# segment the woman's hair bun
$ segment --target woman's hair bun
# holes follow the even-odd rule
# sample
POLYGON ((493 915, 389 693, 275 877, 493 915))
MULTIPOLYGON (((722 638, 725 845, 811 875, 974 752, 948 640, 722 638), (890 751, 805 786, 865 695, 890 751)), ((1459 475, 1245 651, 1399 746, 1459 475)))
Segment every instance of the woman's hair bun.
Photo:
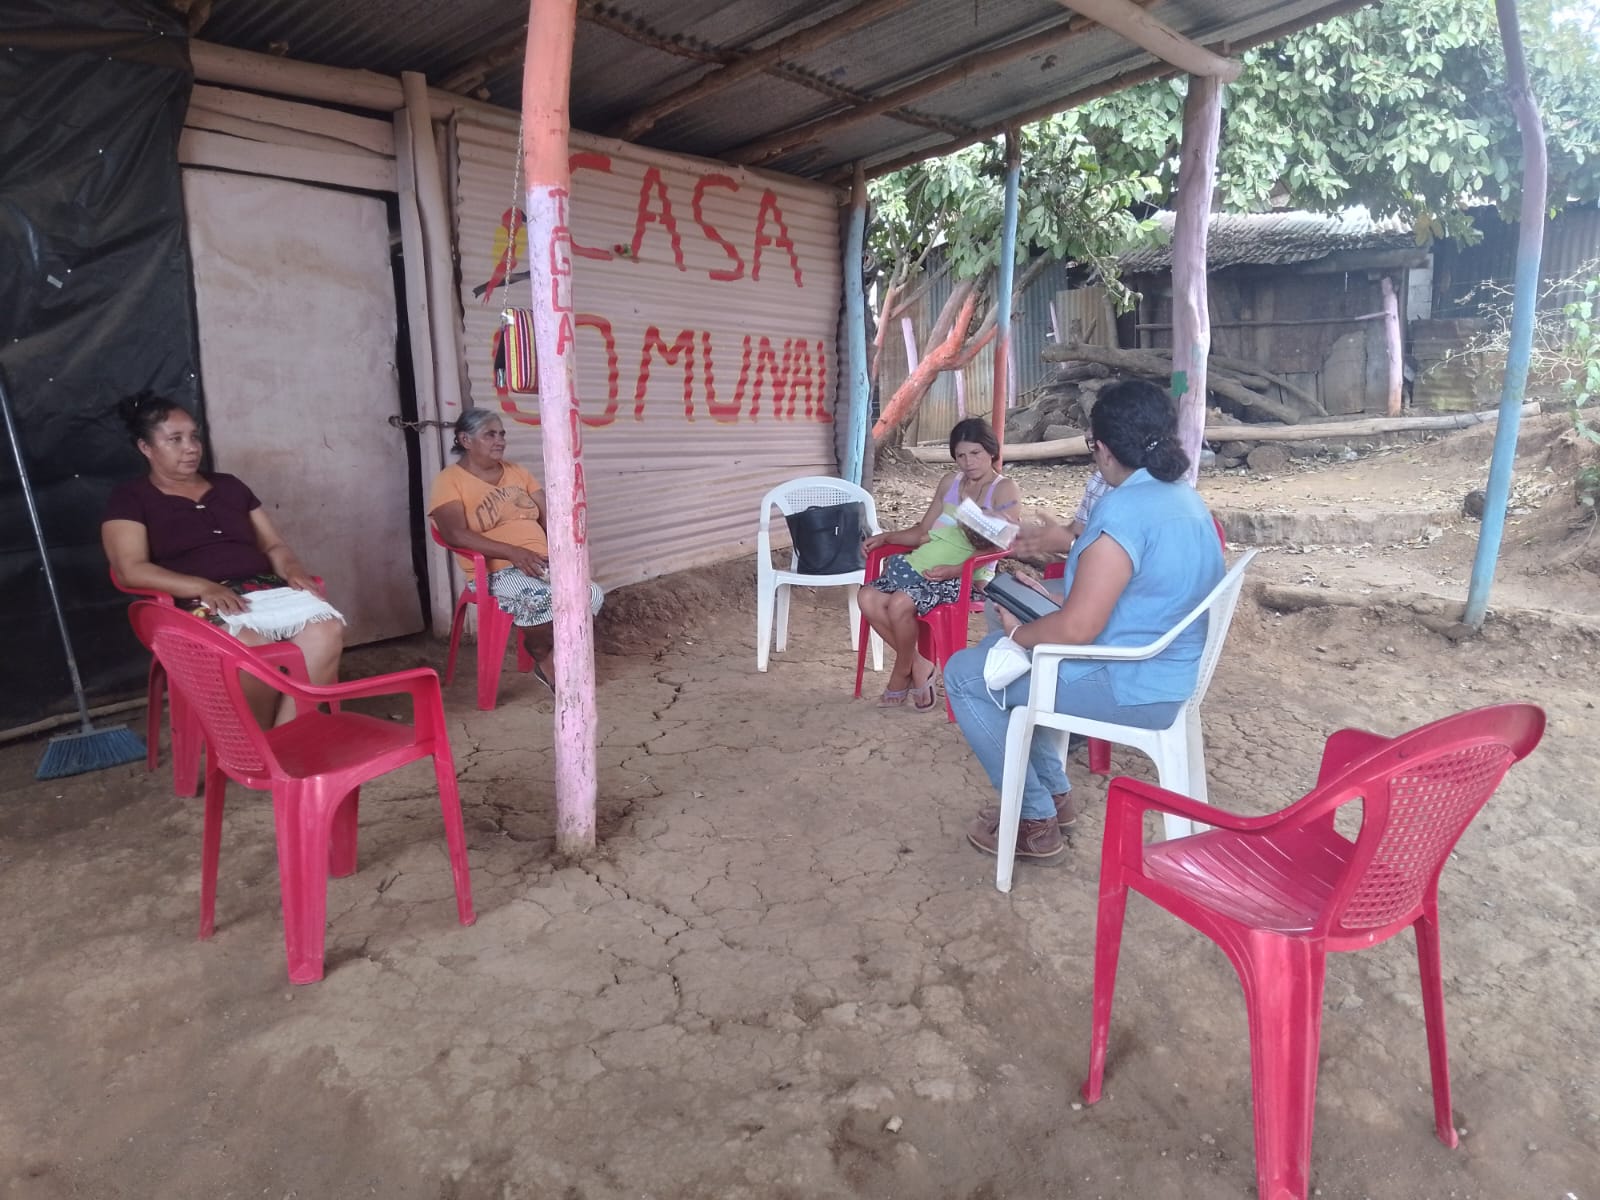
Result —
POLYGON ((1190 459, 1175 436, 1163 435, 1156 439, 1145 456, 1144 467, 1154 478, 1166 482, 1172 482, 1182 477, 1189 469, 1190 459))
POLYGON ((148 442, 155 429, 175 410, 180 410, 182 406, 166 397, 147 389, 117 401, 116 410, 135 446, 142 441, 148 442))

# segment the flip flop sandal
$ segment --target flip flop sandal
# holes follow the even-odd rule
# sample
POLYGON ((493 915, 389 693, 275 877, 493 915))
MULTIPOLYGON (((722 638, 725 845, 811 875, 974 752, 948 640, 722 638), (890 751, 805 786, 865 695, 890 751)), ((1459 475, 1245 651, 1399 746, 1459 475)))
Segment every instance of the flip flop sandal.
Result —
POLYGON ((537 659, 534 659, 531 669, 532 675, 542 684, 554 694, 555 690, 553 683, 537 659))
POLYGON ((937 699, 934 680, 932 675, 923 687, 908 689, 914 710, 922 713, 932 711, 937 705, 937 699), (921 702, 921 697, 926 693, 926 703, 921 702))
POLYGON ((876 702, 878 708, 892 708, 903 707, 911 689, 894 690, 885 688, 876 702))

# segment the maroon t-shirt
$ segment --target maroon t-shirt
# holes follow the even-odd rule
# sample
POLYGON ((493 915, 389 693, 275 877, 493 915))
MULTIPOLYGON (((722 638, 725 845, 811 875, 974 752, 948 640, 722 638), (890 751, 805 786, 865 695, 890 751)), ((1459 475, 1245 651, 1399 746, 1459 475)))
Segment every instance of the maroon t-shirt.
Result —
POLYGON ((160 492, 145 476, 119 485, 110 496, 103 520, 132 520, 146 526, 150 561, 162 568, 215 581, 240 580, 273 571, 271 562, 259 548, 250 515, 261 503, 248 487, 231 474, 214 473, 209 476, 210 490, 197 501, 160 492))

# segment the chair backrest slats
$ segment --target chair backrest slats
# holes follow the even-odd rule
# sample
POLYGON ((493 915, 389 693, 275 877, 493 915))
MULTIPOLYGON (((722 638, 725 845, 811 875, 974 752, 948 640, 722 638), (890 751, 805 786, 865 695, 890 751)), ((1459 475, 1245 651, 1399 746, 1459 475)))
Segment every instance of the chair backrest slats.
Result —
POLYGON ((1198 667, 1196 687, 1188 703, 1190 707, 1196 707, 1202 702, 1218 664, 1242 588, 1243 577, 1250 562, 1259 551, 1253 548, 1246 551, 1226 574, 1207 601, 1208 609, 1204 618, 1206 622, 1206 637, 1198 667))
POLYGON ((1330 773, 1295 807, 1305 809, 1304 822, 1333 819, 1329 806, 1361 801, 1362 822, 1344 879, 1335 887, 1316 925, 1327 935, 1358 938, 1414 919, 1431 895, 1451 850, 1500 783, 1511 766, 1531 752, 1541 739, 1545 722, 1543 711, 1530 704, 1504 704, 1457 713, 1390 740, 1372 739, 1373 748, 1330 773))
POLYGON ((191 614, 143 600, 133 605, 130 615, 137 634, 163 664, 171 686, 182 694, 202 724, 208 754, 215 754, 224 771, 241 778, 261 778, 276 768, 264 736, 252 717, 241 686, 240 669, 250 656, 243 645, 191 614))
POLYGON ((1408 761, 1385 780, 1374 780, 1364 801, 1368 820, 1377 826, 1362 834, 1377 839, 1369 861, 1337 919, 1346 933, 1384 927, 1414 911, 1441 870, 1447 855, 1498 785, 1516 758, 1506 744, 1487 742, 1450 750, 1418 761, 1408 761))

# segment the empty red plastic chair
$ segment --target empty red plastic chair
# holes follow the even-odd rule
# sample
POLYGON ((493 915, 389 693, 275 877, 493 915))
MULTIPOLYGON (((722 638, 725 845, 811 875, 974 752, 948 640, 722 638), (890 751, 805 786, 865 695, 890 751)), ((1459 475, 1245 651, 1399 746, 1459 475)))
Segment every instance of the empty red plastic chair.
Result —
MULTIPOLYGON (((498 685, 503 666, 507 641, 514 627, 512 616, 502 610, 490 591, 488 583, 489 572, 485 555, 479 552, 452 546, 430 525, 433 540, 453 553, 471 558, 473 565, 473 577, 458 596, 453 615, 444 683, 448 686, 453 680, 460 641, 468 609, 475 606, 477 613, 477 708, 491 711, 496 706, 498 685)), ((517 641, 517 670, 525 674, 533 669, 536 661, 518 636, 517 641)))
POLYGON ((1458 1144, 1451 1107, 1437 918, 1437 881, 1453 846, 1511 767, 1538 744, 1546 722, 1542 709, 1509 703, 1457 714, 1393 739, 1348 728, 1328 738, 1316 788, 1286 810, 1249 819, 1123 776, 1112 781, 1108 794, 1097 924, 1090 1070, 1082 1095, 1091 1105, 1101 1098, 1114 984, 1128 889, 1139 892, 1217 942, 1237 971, 1244 989, 1249 1029, 1258 1187, 1261 1200, 1301 1200, 1307 1196, 1326 957, 1329 952, 1364 949, 1411 927, 1415 931, 1431 1069, 1437 1137, 1449 1147, 1458 1144), (1146 846, 1142 836, 1146 811, 1177 814, 1215 828, 1189 837, 1146 846), (1334 829, 1335 813, 1349 803, 1361 804, 1361 826, 1353 842, 1334 829))
MULTIPOLYGON (((182 798, 198 795, 200 762, 203 740, 199 721, 186 707, 177 693, 171 697, 169 739, 171 748, 174 793, 182 798)), ((158 657, 152 656, 147 679, 147 770, 154 772, 159 764, 159 735, 166 692, 166 673, 158 657)), ((264 661, 299 681, 307 682, 309 678, 301 649, 291 642, 285 641, 250 648, 264 661)), ((147 598, 159 604, 175 608, 174 599, 165 593, 125 586, 112 569, 110 576, 112 584, 125 594, 147 598)))
MULTIPOLYGON (((1006 557, 1004 550, 970 557, 963 566, 960 581, 960 599, 952 603, 937 605, 926 614, 918 617, 918 651, 936 665, 941 673, 949 658, 968 645, 971 614, 983 612, 983 600, 971 600, 972 580, 976 569, 1006 557)), ((865 580, 877 578, 886 559, 895 555, 908 553, 911 547, 884 544, 867 552, 864 571, 865 580)), ((854 695, 858 699, 861 695, 870 628, 864 615, 860 619, 857 642, 858 660, 854 695)), ((947 714, 949 722, 955 720, 947 694, 947 714)))
POLYGON ((198 716, 208 745, 202 861, 200 938, 212 936, 224 796, 228 780, 272 793, 289 977, 292 984, 312 983, 323 977, 327 878, 355 872, 359 786, 410 762, 432 756, 461 925, 474 922, 462 816, 436 672, 421 667, 330 687, 291 681, 222 631, 173 608, 142 600, 129 613, 136 633, 162 663, 173 690, 198 716), (243 693, 241 673, 251 675, 296 701, 295 719, 266 731, 257 726, 243 693), (410 725, 355 713, 318 711, 318 703, 409 694, 414 718, 410 725))

